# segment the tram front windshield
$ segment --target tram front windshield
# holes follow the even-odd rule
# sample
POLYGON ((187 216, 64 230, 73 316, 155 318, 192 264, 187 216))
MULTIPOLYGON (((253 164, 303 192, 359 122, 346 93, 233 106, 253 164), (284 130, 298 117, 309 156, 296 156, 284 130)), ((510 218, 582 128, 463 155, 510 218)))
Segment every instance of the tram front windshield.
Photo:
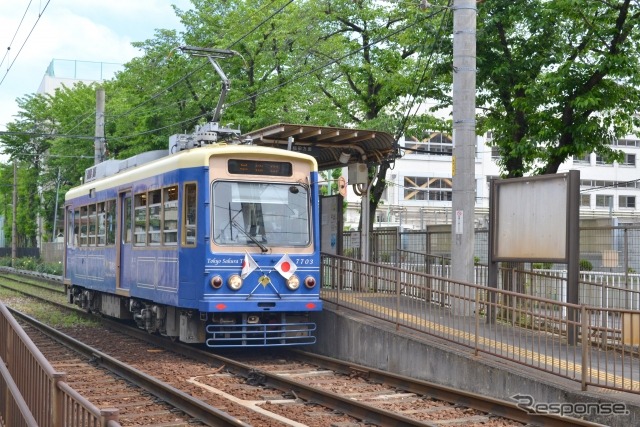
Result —
POLYGON ((212 184, 213 219, 212 232, 214 243, 222 245, 288 246, 307 246, 310 242, 310 219, 308 190, 305 186, 298 184, 217 181, 212 184))

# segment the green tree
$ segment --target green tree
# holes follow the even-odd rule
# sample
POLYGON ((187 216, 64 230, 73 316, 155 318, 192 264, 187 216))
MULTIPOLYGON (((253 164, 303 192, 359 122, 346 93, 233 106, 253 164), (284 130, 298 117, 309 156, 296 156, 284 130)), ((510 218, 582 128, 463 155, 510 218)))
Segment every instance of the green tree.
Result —
MULTIPOLYGON (((424 129, 433 129, 433 121, 428 114, 407 116, 408 108, 433 95, 433 86, 423 84, 432 66, 420 58, 433 50, 433 45, 449 22, 443 9, 432 14, 419 12, 414 4, 371 1, 305 1, 276 4, 270 1, 233 0, 222 2, 210 0, 194 0, 190 11, 176 11, 186 27, 182 34, 158 29, 154 38, 135 44, 144 54, 129 62, 116 78, 103 84, 106 94, 106 135, 109 158, 124 158, 147 150, 165 149, 170 134, 192 132, 194 125, 211 120, 220 92, 221 78, 206 59, 192 56, 179 48, 184 45, 233 50, 238 54, 231 58, 221 58, 217 61, 232 82, 221 124, 229 123, 245 131, 280 122, 381 129, 398 135, 407 130, 419 136, 424 129)), ((69 186, 76 185, 93 158, 92 134, 94 126, 95 86, 78 85, 71 89, 64 89, 51 96, 38 96, 24 106, 24 116, 15 123, 17 129, 33 130, 36 124, 56 137, 2 139, 14 153, 34 153, 36 162, 44 161, 48 164, 36 174, 41 183, 56 183, 44 187, 44 207, 49 222, 53 222, 55 205, 69 186), (28 146, 37 141, 38 147, 28 146)), ((374 175, 371 203, 372 216, 385 187, 384 176, 395 160, 390 157, 375 171, 374 159, 365 159, 374 175)))
MULTIPOLYGON (((308 51, 312 53, 312 66, 327 65, 315 68, 315 83, 339 114, 342 125, 350 124, 358 128, 371 128, 390 132, 398 137, 407 131, 419 134, 435 123, 428 113, 415 114, 410 117, 405 115, 413 102, 419 103, 431 95, 432 86, 424 84, 424 76, 433 64, 422 62, 421 57, 426 55, 435 42, 440 29, 449 21, 442 9, 434 14, 420 14, 415 4, 368 1, 325 1, 310 3, 311 13, 319 22, 317 36, 308 38, 311 45, 308 51)), ((396 157, 382 160, 378 166, 369 159, 359 159, 369 164, 371 181, 369 225, 373 227, 376 209, 386 186, 385 177, 396 157)))
POLYGON ((485 109, 479 120, 479 131, 492 131, 494 145, 498 147, 503 176, 516 177, 529 172, 548 174, 557 172, 559 165, 572 156, 579 157, 595 151, 607 161, 620 160, 620 153, 609 146, 613 139, 626 136, 640 125, 637 110, 640 100, 640 83, 638 45, 640 41, 640 4, 631 0, 606 2, 596 1, 561 0, 550 2, 543 0, 498 0, 484 3, 479 7, 478 28, 478 105, 485 109))
POLYGON ((333 169, 320 172, 322 179, 326 181, 327 185, 320 188, 321 195, 325 196, 330 195, 338 194, 339 192, 337 180, 342 174, 342 168, 333 169))
MULTIPOLYGON (((7 125, 7 129, 11 134, 3 136, 2 141, 5 154, 9 155, 11 163, 15 162, 18 168, 17 187, 17 196, 19 201, 16 212, 17 234, 16 238, 19 245, 25 247, 36 247, 37 229, 37 218, 40 213, 41 183, 39 179, 41 173, 45 166, 45 156, 51 145, 51 134, 55 131, 56 123, 51 111, 51 99, 48 95, 34 94, 18 99, 19 112, 15 121, 7 125)), ((5 235, 11 236, 11 223, 13 216, 13 212, 7 217, 9 230, 5 235)), ((11 172, 11 179, 4 182, 13 182, 13 172, 11 172)))

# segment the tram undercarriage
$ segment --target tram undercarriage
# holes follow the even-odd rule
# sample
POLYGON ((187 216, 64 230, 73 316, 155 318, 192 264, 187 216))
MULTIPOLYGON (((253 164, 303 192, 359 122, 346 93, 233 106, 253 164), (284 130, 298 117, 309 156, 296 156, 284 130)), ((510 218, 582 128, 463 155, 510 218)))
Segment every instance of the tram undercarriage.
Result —
POLYGON ((104 293, 75 286, 67 289, 69 303, 74 304, 86 311, 118 319, 134 321, 139 328, 151 333, 155 333, 190 344, 205 344, 209 347, 273 346, 279 346, 309 344, 315 343, 316 338, 312 335, 316 328, 315 323, 309 322, 308 315, 298 313, 294 315, 276 312, 264 313, 248 313, 208 314, 192 310, 182 310, 175 307, 152 303, 148 301, 104 293))

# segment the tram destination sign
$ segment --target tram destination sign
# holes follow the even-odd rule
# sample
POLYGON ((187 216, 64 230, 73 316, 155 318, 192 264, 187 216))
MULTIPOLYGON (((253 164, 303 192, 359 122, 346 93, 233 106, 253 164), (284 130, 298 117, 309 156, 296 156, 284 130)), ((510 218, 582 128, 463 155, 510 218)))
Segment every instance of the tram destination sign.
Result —
POLYGON ((231 174, 267 175, 272 176, 292 176, 292 164, 288 162, 255 161, 249 160, 230 159, 228 162, 228 172, 231 174))

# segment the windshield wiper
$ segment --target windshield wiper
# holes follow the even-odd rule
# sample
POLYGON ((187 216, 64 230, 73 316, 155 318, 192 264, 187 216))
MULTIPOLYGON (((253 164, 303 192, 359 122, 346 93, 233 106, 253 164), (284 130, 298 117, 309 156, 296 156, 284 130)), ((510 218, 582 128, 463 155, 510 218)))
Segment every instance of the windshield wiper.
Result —
POLYGON ((255 244, 258 245, 263 253, 269 251, 269 249, 260 242, 253 236, 246 232, 243 227, 234 220, 232 218, 231 223, 234 226, 255 244))

